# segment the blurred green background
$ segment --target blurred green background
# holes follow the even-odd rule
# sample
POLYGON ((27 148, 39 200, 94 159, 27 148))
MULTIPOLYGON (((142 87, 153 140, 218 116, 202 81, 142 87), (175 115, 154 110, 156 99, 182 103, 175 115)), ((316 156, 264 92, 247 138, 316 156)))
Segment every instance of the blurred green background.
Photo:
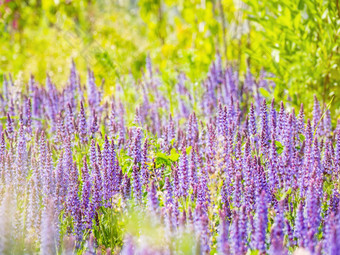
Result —
POLYGON ((60 87, 67 81, 71 59, 74 59, 85 83, 86 68, 91 67, 98 78, 97 82, 104 77, 107 94, 111 93, 117 81, 126 82, 125 77, 130 74, 137 80, 141 78, 147 55, 150 55, 155 68, 159 70, 166 86, 174 86, 178 72, 184 71, 192 82, 199 82, 206 76, 209 66, 218 52, 222 57, 223 63, 239 71, 239 79, 243 81, 247 66, 257 76, 262 68, 271 73, 276 84, 274 95, 277 100, 290 101, 292 105, 297 107, 302 101, 308 108, 312 106, 314 93, 323 102, 327 104, 334 98, 331 105, 331 111, 338 116, 340 112, 340 74, 339 70, 340 58, 339 36, 340 28, 340 13, 339 0, 267 0, 263 1, 253 0, 115 0, 13 0, 0 0, 0 75, 10 72, 20 80, 27 81, 30 74, 34 74, 37 80, 43 84, 47 72, 60 87))

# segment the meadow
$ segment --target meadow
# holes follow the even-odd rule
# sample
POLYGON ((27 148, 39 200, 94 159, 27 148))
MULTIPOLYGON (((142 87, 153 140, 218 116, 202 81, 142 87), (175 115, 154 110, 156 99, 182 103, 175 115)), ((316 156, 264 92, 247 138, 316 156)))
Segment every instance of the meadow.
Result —
POLYGON ((171 0, 111 1, 8 1, 0 1, 0 71, 2 87, 0 94, 0 254, 276 254, 339 254, 340 246, 340 178, 340 157, 339 42, 340 13, 338 1, 252 1, 175 1, 171 0))

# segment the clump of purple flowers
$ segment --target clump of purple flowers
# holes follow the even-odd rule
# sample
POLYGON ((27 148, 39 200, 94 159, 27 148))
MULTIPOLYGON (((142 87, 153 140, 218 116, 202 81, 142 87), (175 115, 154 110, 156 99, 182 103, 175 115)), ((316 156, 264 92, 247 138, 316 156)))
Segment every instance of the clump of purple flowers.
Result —
POLYGON ((86 85, 82 85, 74 63, 67 85, 60 90, 48 77, 45 86, 41 86, 31 77, 27 90, 12 94, 13 81, 5 77, 0 102, 3 121, 0 139, 0 254, 17 252, 14 243, 24 242, 26 254, 39 252, 46 254, 83 252, 87 255, 105 251, 107 255, 120 250, 122 254, 156 254, 191 253, 208 254, 215 250, 220 254, 243 254, 256 250, 261 254, 289 254, 299 247, 313 254, 337 254, 340 249, 339 215, 340 187, 340 121, 335 128, 329 108, 322 107, 315 96, 313 111, 307 111, 301 106, 298 116, 283 103, 267 102, 259 92, 259 88, 271 90, 263 71, 258 81, 248 71, 242 84, 237 73, 230 68, 223 68, 218 56, 203 83, 201 96, 190 94, 184 74, 180 74, 176 92, 165 93, 159 74, 153 70, 149 57, 142 84, 133 84, 135 100, 141 96, 140 106, 125 100, 118 83, 115 98, 104 102, 101 89, 96 85, 93 72, 89 70, 86 85), (152 236, 143 222, 143 216, 153 218, 148 224, 157 234, 152 236), (243 100, 251 97, 256 100, 249 104, 243 100), (184 243, 189 241, 190 251, 184 243), (132 223, 135 230, 128 228, 132 223))

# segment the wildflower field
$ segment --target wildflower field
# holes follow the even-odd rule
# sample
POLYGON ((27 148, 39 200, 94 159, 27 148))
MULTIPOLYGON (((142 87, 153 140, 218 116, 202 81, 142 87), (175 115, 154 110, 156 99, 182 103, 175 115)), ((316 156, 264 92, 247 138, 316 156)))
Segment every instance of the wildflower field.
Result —
POLYGON ((340 154, 339 45, 337 40, 340 23, 339 3, 313 0, 279 5, 274 1, 267 1, 267 16, 273 13, 281 17, 287 15, 281 10, 289 10, 307 23, 296 21, 290 26, 285 18, 279 31, 291 38, 291 45, 281 46, 276 36, 252 32, 259 24, 270 30, 269 24, 257 15, 262 3, 246 1, 238 7, 237 1, 211 1, 185 2, 144 0, 125 4, 113 1, 108 4, 108 12, 100 11, 105 1, 28 1, 22 4, 15 1, 0 1, 1 41, 0 71, 2 87, 0 93, 0 254, 146 254, 327 254, 340 255, 340 154), (115 54, 103 46, 89 46, 85 49, 72 41, 70 49, 53 51, 53 39, 37 45, 29 45, 26 40, 50 39, 57 30, 57 44, 67 35, 74 40, 83 40, 82 33, 98 38, 93 41, 99 45, 111 43, 115 54), (115 32, 133 27, 136 43, 127 34, 125 42, 118 42, 107 31, 113 31, 99 22, 113 19, 115 32), (50 18, 75 16, 80 25, 74 30, 56 29, 50 18), (195 29, 188 25, 198 9, 204 15, 202 28, 195 29), (277 60, 275 53, 268 59, 260 55, 271 47, 271 39, 284 60, 277 60), (251 21, 257 23, 234 37, 229 30, 251 21), (303 15, 318 15, 322 8, 326 10, 323 18, 311 21, 303 15), (254 52, 246 42, 251 34, 253 43, 264 42, 254 52), (291 32, 304 26, 311 37, 299 34, 294 37, 291 32), (314 26, 318 28, 322 39, 314 45, 314 26), (92 29, 86 30, 86 17, 92 17, 92 29), (170 15, 177 16, 175 28, 171 28, 170 15), (228 7, 240 15, 226 17, 228 7), (29 14, 37 14, 37 20, 28 19, 29 14), (39 46, 45 45, 45 53, 39 53, 39 46), (318 46, 314 59, 309 54, 318 46), (181 42, 181 28, 187 37, 181 42), (145 51, 139 52, 138 41, 145 51), (142 25, 150 26, 146 33, 142 25), (208 29, 202 36, 201 29, 208 29))

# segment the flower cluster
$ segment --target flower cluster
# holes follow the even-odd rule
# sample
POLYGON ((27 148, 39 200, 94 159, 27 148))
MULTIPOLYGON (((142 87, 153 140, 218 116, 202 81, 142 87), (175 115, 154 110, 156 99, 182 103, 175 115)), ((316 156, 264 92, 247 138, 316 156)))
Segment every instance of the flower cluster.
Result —
MULTIPOLYGON (((35 253, 38 249, 42 254, 77 253, 93 254, 105 249, 108 254, 119 251, 123 254, 211 254, 245 254, 250 251, 257 251, 261 254, 288 254, 300 247, 313 254, 338 254, 340 247, 340 188, 339 184, 340 166, 340 122, 334 130, 329 109, 322 107, 315 96, 311 119, 307 119, 302 105, 298 115, 282 103, 277 108, 275 101, 267 102, 259 92, 259 88, 270 90, 274 85, 266 81, 263 72, 257 82, 248 71, 242 86, 237 73, 230 68, 223 68, 219 59, 214 62, 203 84, 203 93, 191 92, 184 74, 180 74, 176 88, 177 106, 170 115, 171 98, 165 94, 160 80, 148 59, 147 70, 143 77, 142 86, 134 86, 143 99, 133 115, 133 125, 127 110, 131 105, 118 96, 109 102, 104 98, 101 90, 96 86, 94 74, 89 70, 86 87, 82 85, 73 63, 68 84, 60 91, 48 76, 45 86, 41 86, 31 76, 27 89, 20 93, 13 93, 13 81, 5 77, 0 102, 0 111, 4 115, 0 141, 0 254, 17 252, 15 243, 24 240, 26 254, 35 253), (148 227, 143 225, 142 215, 153 218, 148 227), (128 227, 135 218, 134 230, 128 227), (256 100, 248 105, 251 96, 256 100)), ((121 88, 117 83, 117 96, 121 88)))

